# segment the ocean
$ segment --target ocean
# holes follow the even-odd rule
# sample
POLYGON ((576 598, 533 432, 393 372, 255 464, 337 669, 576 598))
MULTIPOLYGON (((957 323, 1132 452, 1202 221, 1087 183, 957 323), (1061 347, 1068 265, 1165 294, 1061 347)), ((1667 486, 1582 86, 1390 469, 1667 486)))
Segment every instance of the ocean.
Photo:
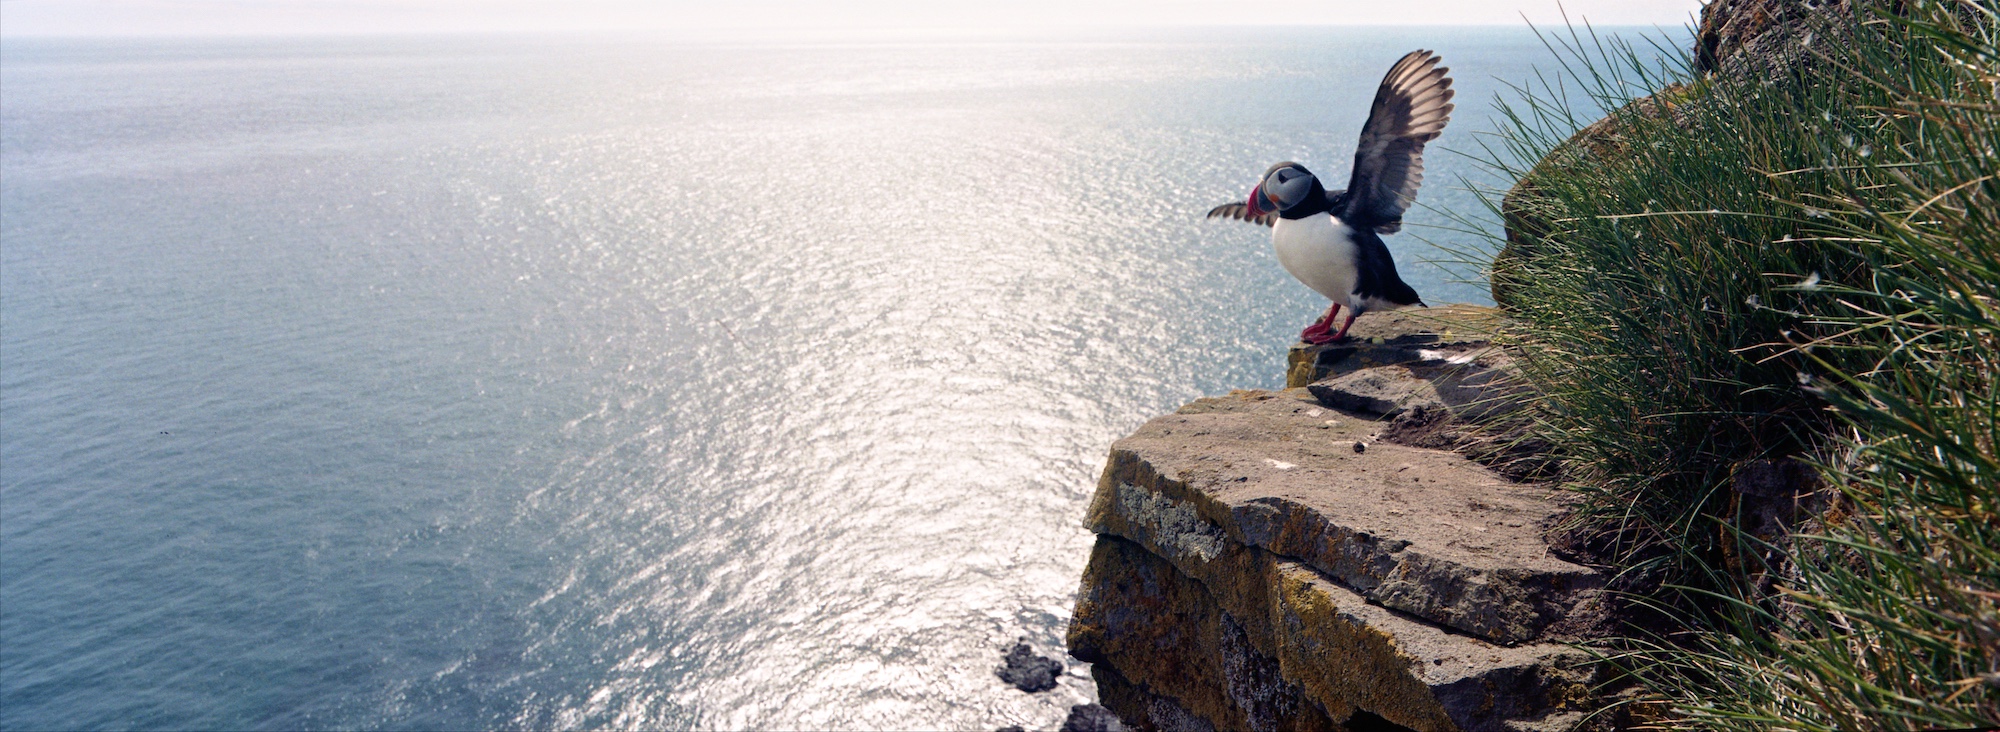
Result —
POLYGON ((934 729, 1051 728, 1094 695, 1086 666, 1072 660, 1058 690, 1030 695, 1002 684, 992 671, 1016 638, 1056 656, 1091 539, 1080 521, 1109 443, 1197 395, 1282 386, 1283 350, 1326 304, 1277 266, 1264 228, 1201 219, 1211 205, 1241 200, 1270 162, 1293 159, 1342 182, 1377 80, 1404 51, 1435 48, 1455 71, 1458 113, 1428 156, 1428 179, 1405 233, 1387 238, 1404 275, 1430 303, 1490 301, 1477 270, 1495 220, 1464 185, 1496 183, 1467 156, 1494 125, 1491 98, 1554 60, 1528 28, 1232 28, 1077 32, 1034 37, 898 36, 701 40, 625 35, 70 40, 9 38, 0 48, 0 726, 9 729, 934 729))

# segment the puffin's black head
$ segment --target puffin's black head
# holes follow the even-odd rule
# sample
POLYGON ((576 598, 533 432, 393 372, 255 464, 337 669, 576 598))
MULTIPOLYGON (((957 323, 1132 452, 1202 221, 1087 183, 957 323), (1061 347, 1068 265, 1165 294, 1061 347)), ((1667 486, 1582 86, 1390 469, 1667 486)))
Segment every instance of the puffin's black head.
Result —
POLYGON ((1253 214, 1264 214, 1275 210, 1282 215, 1299 211, 1301 206, 1314 202, 1324 205, 1324 189, 1313 174, 1297 163, 1288 161, 1275 164, 1269 169, 1251 193, 1246 204, 1253 214))

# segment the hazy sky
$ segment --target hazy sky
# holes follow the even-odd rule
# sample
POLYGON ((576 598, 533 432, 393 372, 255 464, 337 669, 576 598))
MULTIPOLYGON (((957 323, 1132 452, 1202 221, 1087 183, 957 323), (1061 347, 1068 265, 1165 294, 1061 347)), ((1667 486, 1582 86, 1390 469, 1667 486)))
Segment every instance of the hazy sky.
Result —
MULTIPOLYGON (((1130 24, 1266 24, 1519 25, 1524 15, 1539 24, 1560 22, 1557 0, 1289 0, 1282 2, 1246 2, 1242 0, 1019 0, 637 0, 0 0, 0 33, 8 36, 531 31, 537 30, 878 29, 936 28, 966 30, 1130 24)), ((1586 18, 1595 25, 1682 25, 1699 12, 1700 0, 1563 0, 1571 19, 1586 18)))

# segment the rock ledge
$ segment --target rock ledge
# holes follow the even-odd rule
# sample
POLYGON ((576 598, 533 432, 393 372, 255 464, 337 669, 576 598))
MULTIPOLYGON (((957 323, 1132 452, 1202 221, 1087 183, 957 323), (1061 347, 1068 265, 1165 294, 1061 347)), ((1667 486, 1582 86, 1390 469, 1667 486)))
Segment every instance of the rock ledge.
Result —
MULTIPOLYGON (((1348 406, 1339 399, 1364 381, 1381 389, 1427 391, 1424 404, 1452 409, 1502 403, 1508 395, 1477 352, 1490 346, 1467 331, 1446 337, 1439 320, 1387 322, 1336 359, 1295 348, 1291 370, 1310 365, 1321 382, 1280 392, 1242 391, 1190 403, 1114 444, 1086 522, 1100 537, 1084 578, 1068 639, 1071 654, 1094 664, 1103 703, 1136 729, 1338 730, 1359 727, 1423 730, 1555 730, 1572 728, 1587 710, 1594 682, 1587 655, 1559 642, 1558 623, 1593 600, 1605 582, 1601 574, 1551 556, 1540 534, 1560 510, 1547 487, 1516 483, 1455 453, 1376 441, 1398 400, 1348 406)), ((1435 311, 1483 314, 1463 306, 1435 311)))

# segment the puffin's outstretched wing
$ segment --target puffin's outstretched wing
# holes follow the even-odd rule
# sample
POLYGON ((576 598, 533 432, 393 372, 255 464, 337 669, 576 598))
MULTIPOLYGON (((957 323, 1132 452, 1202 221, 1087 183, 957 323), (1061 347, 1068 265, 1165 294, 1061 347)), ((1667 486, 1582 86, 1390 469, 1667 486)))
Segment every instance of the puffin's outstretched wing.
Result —
MULTIPOLYGON (((1228 218, 1272 227, 1278 217, 1275 212, 1268 212, 1251 217, 1246 203, 1239 202, 1220 205, 1210 210, 1204 218, 1228 218)), ((1335 190, 1325 193, 1331 210, 1340 210, 1345 190, 1335 190)))
POLYGON ((1380 233, 1394 233, 1400 229, 1402 215, 1414 200, 1423 177, 1423 146, 1440 135, 1454 107, 1450 102, 1454 95, 1447 69, 1436 66, 1442 59, 1425 49, 1406 54, 1388 71, 1377 91, 1368 120, 1360 136, 1346 203, 1333 211, 1348 226, 1371 229, 1380 233))
POLYGON ((1219 217, 1233 219, 1272 227, 1278 215, 1274 212, 1268 212, 1254 215, 1250 214, 1248 206, 1243 202, 1236 202, 1217 206, 1209 211, 1205 218, 1215 218, 1219 217))

